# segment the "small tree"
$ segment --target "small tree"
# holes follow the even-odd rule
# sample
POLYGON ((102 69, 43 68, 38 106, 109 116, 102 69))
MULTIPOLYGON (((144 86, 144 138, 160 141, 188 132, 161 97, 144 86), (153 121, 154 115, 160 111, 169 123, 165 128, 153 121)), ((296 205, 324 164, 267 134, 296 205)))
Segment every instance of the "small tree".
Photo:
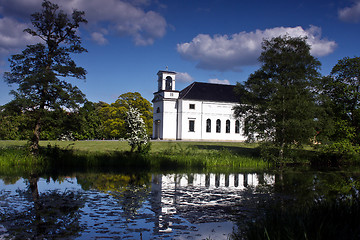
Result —
POLYGON ((145 153, 149 151, 150 149, 150 145, 149 138, 147 134, 145 125, 140 113, 138 109, 130 106, 125 120, 127 133, 127 140, 129 144, 131 147, 131 152, 133 152, 136 148, 138 153, 145 153))

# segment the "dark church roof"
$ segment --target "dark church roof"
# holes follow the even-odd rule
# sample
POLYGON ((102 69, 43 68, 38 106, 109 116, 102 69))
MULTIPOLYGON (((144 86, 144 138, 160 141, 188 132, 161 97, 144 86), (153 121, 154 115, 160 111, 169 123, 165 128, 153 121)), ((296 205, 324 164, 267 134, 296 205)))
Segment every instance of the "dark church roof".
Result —
POLYGON ((216 84, 199 82, 195 82, 190 85, 181 91, 180 90, 180 94, 179 99, 196 100, 214 101, 221 102, 239 102, 239 101, 234 91, 235 85, 230 85, 216 84))

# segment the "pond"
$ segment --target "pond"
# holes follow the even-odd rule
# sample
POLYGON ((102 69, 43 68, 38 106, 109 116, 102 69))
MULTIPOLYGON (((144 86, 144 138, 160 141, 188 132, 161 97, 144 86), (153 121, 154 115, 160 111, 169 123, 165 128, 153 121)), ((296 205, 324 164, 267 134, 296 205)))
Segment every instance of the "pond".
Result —
POLYGON ((253 221, 264 213, 264 209, 276 201, 280 201, 284 204, 295 204, 325 198, 334 198, 339 195, 354 194, 352 183, 360 180, 359 171, 315 171, 303 169, 288 169, 281 171, 268 171, 264 172, 242 171, 231 173, 125 173, 92 172, 70 173, 55 177, 33 175, 26 177, 0 176, 0 239, 8 238, 23 239, 228 239, 232 231, 239 232, 249 221, 253 221))

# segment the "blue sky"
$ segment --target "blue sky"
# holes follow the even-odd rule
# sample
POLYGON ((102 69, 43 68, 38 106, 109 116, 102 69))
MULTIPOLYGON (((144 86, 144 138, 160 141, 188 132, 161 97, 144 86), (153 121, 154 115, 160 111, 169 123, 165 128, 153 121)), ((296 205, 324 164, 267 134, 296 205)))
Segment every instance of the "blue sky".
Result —
MULTIPOLYGON (((151 100, 157 86, 157 71, 167 69, 178 72, 176 84, 177 90, 181 90, 193 81, 231 84, 246 81, 250 73, 259 68, 257 60, 261 52, 262 39, 287 34, 291 36, 307 36, 312 49, 312 54, 319 59, 322 64, 321 74, 327 75, 340 58, 360 56, 360 0, 315 0, 310 1, 292 0, 254 0, 250 1, 234 0, 181 0, 54 0, 61 8, 70 13, 73 8, 85 11, 88 24, 81 27, 79 33, 88 52, 80 55, 73 55, 78 65, 84 67, 88 72, 86 81, 74 79, 69 81, 79 87, 91 102, 103 101, 112 104, 122 93, 139 91, 146 99, 151 100)), ((32 44, 37 41, 22 31, 29 26, 29 14, 39 10, 42 0, 0 0, 0 74, 9 69, 8 57, 23 50, 27 44, 32 44)), ((0 106, 13 99, 9 92, 12 88, 0 80, 0 106)))

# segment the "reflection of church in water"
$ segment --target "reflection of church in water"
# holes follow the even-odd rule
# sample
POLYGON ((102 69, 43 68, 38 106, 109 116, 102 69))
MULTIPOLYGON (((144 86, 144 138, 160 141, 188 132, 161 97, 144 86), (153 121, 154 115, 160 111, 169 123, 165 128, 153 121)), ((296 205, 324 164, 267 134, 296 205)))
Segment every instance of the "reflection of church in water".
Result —
POLYGON ((155 223, 157 232, 171 232, 178 227, 176 225, 180 220, 178 216, 191 223, 199 223, 216 222, 236 219, 225 219, 232 215, 225 211, 231 210, 236 204, 240 202, 244 192, 249 189, 253 189, 260 185, 273 185, 275 182, 275 178, 273 175, 263 174, 210 174, 181 174, 153 175, 152 180, 152 194, 153 204, 152 208, 156 210, 157 223, 155 223))

